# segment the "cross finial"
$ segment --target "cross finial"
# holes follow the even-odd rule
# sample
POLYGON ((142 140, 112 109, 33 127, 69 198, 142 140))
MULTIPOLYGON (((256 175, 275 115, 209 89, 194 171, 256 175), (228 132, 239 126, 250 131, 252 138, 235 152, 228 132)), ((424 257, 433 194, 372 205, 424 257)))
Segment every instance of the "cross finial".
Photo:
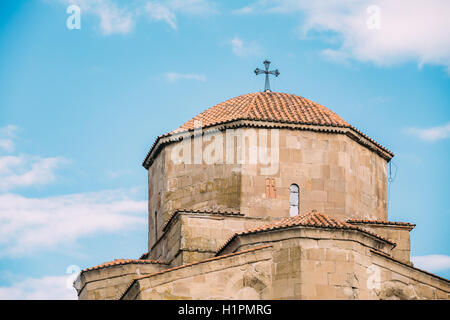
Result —
POLYGON ((265 70, 262 70, 258 68, 257 67, 254 71, 256 75, 263 74, 265 74, 266 75, 265 80, 265 85, 264 92, 270 92, 269 74, 275 75, 277 78, 280 73, 278 70, 278 69, 270 71, 269 70, 270 61, 266 60, 263 62, 265 66, 265 70))

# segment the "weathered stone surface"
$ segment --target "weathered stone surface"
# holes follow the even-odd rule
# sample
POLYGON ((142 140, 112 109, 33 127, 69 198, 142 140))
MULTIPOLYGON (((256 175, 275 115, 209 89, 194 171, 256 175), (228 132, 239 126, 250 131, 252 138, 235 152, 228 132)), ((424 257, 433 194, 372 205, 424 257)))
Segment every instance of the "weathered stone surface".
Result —
MULTIPOLYGON (((148 170, 149 193, 148 244, 149 251, 146 258, 167 261, 167 264, 127 264, 83 272, 80 278, 79 299, 376 299, 450 299, 450 281, 413 268, 410 262, 410 228, 400 226, 376 224, 365 224, 362 228, 395 242, 396 246, 369 233, 356 230, 300 226, 234 236, 237 232, 258 227, 289 216, 290 198, 290 186, 295 183, 299 188, 299 214, 306 213, 314 209, 340 220, 355 219, 387 220, 386 159, 345 134, 284 128, 268 129, 269 137, 278 130, 279 146, 269 146, 265 158, 278 151, 279 162, 275 171, 269 174, 260 173, 269 165, 248 162, 252 156, 245 148, 232 151, 231 156, 235 159, 244 151, 246 162, 232 162, 196 163, 194 154, 191 163, 173 163, 172 156, 182 142, 164 144, 148 170), (222 248, 223 244, 232 237, 232 241, 222 248)), ((251 134, 258 131, 253 128, 242 128, 234 133, 237 139, 245 135, 247 143, 252 139, 251 134)), ((230 147, 223 138, 223 151, 230 147)), ((204 143, 205 148, 211 143, 208 139, 204 143)))
POLYGON ((450 282, 422 272, 408 265, 368 250, 365 244, 358 239, 346 236, 334 239, 330 248, 329 234, 334 231, 324 230, 316 233, 313 240, 301 237, 301 229, 295 230, 280 230, 272 236, 272 246, 262 249, 258 249, 260 237, 250 236, 246 245, 246 252, 221 259, 208 261, 165 273, 151 276, 151 285, 144 279, 135 281, 123 298, 128 299, 286 299, 448 299, 450 288, 450 282), (255 249, 247 249, 252 247, 251 241, 255 249), (138 286, 139 292, 134 290, 138 286))
MULTIPOLYGON (((313 209, 343 220, 355 217, 386 220, 386 160, 344 135, 300 130, 274 129, 279 131, 279 145, 272 147, 279 149, 279 161, 276 172, 269 176, 261 175, 261 169, 266 167, 259 162, 255 164, 237 161, 237 150, 233 163, 227 163, 225 157, 223 163, 210 164, 202 163, 195 164, 194 154, 191 164, 175 164, 171 156, 181 142, 169 144, 158 155, 148 170, 149 192, 149 250, 156 242, 156 238, 162 235, 162 227, 167 220, 171 211, 178 209, 205 209, 214 210, 221 209, 236 210, 251 216, 259 217, 263 216, 282 217, 289 216, 289 186, 295 182, 300 188, 300 213, 306 213, 313 209), (273 178, 276 186, 276 198, 265 198, 266 178, 273 178)), ((252 128, 242 128, 239 132, 243 137, 257 131, 252 128)), ((226 151, 226 142, 224 137, 222 150, 226 151)), ((275 152, 270 145, 266 153, 275 152)), ((203 144, 204 149, 210 143, 207 139, 203 144)), ((257 147, 266 145, 258 141, 257 147)), ((191 148, 194 153, 194 145, 192 141, 191 148)), ((249 157, 248 149, 245 155, 249 157)))

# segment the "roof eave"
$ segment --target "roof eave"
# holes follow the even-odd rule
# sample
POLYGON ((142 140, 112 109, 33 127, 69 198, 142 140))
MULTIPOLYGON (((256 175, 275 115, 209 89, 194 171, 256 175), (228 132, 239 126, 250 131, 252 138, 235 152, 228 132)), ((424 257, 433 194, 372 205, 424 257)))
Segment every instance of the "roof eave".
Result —
MULTIPOLYGON (((313 123, 302 123, 278 121, 270 121, 240 118, 242 119, 236 119, 225 122, 216 123, 202 127, 202 130, 218 126, 218 130, 230 128, 230 126, 234 127, 267 127, 272 128, 274 127, 291 129, 296 130, 304 130, 324 132, 332 132, 344 134, 353 140, 373 151, 374 151, 388 162, 394 157, 394 153, 352 126, 346 126, 328 125, 313 123), (238 121, 239 125, 235 125, 238 121)), ((165 134, 158 137, 153 144, 142 164, 142 166, 148 170, 156 157, 165 145, 181 140, 184 135, 191 135, 194 131, 194 129, 187 129, 187 130, 165 134)))
POLYGON ((220 246, 216 254, 218 256, 223 253, 224 250, 230 246, 241 237, 251 236, 255 234, 273 232, 278 232, 291 229, 297 229, 312 228, 333 231, 346 231, 359 232, 370 238, 374 239, 374 240, 391 246, 391 250, 396 247, 396 243, 393 242, 378 235, 363 229, 359 228, 343 228, 323 226, 306 225, 296 224, 292 225, 279 227, 274 227, 270 229, 259 230, 243 232, 233 234, 222 246, 220 246))

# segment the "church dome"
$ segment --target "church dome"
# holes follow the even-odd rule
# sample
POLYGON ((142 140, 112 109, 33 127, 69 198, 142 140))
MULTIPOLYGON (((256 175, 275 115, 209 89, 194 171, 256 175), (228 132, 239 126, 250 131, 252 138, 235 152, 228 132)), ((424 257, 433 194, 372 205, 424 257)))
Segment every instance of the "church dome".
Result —
POLYGON ((148 169, 153 159, 165 144, 179 140, 178 135, 192 130, 199 125, 204 129, 218 125, 225 125, 241 121, 252 122, 258 122, 257 126, 265 126, 265 122, 268 127, 279 126, 289 126, 294 127, 300 125, 302 130, 308 130, 339 133, 346 135, 377 153, 388 161, 393 157, 393 153, 351 125, 338 115, 324 106, 303 97, 293 94, 267 91, 246 94, 235 97, 220 103, 199 114, 171 132, 159 136, 151 147, 143 163, 144 167, 148 169))
POLYGON ((274 92, 257 92, 243 95, 232 98, 216 105, 199 114, 175 130, 171 134, 194 129, 194 121, 201 121, 201 126, 206 127, 238 120, 247 120, 303 124, 339 127, 351 127, 348 123, 335 113, 323 106, 308 99, 293 94, 274 92))

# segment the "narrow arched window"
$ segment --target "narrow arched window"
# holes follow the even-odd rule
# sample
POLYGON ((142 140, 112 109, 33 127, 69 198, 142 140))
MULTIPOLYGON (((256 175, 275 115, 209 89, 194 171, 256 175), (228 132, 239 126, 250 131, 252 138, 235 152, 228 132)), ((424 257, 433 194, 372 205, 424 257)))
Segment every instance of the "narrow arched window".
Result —
POLYGON ((294 184, 291 184, 290 189, 290 216, 292 217, 298 215, 299 211, 299 189, 298 185, 294 184))

